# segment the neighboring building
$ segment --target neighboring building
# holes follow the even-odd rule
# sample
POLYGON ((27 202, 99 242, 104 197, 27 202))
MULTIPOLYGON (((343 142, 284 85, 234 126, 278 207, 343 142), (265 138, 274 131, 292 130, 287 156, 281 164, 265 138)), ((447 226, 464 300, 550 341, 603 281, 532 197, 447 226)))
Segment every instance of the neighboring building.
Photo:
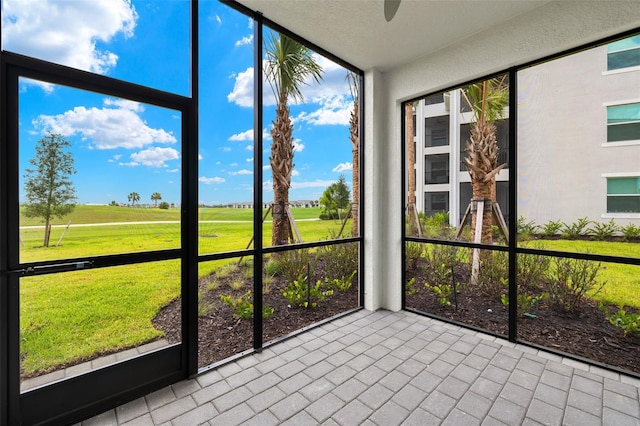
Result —
MULTIPOLYGON (((518 71, 518 215, 539 225, 558 219, 568 224, 584 216, 593 221, 606 222, 613 218, 618 225, 640 224, 640 35, 518 71)), ((420 100, 416 107, 416 202, 418 210, 429 215, 440 211, 449 212, 451 225, 458 226, 471 198, 470 179, 462 160, 472 118, 458 90, 420 100)), ((497 202, 508 221, 508 188, 509 170, 508 166, 497 175, 497 202)), ((507 118, 497 123, 500 152, 499 163, 508 162, 509 139, 507 118)))

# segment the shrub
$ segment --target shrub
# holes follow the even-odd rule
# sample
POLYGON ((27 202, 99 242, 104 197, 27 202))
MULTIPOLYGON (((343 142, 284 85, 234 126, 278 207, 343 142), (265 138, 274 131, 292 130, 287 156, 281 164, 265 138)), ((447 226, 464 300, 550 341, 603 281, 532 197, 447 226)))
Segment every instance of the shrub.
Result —
POLYGON ((587 217, 577 218, 576 222, 569 224, 563 224, 561 231, 563 237, 570 239, 575 239, 587 233, 587 229, 591 222, 587 217))
POLYGON ((169 203, 164 201, 162 202, 160 202, 158 206, 159 209, 169 209, 169 203))
POLYGON ((405 253, 406 263, 405 268, 408 270, 415 270, 417 267, 418 261, 422 256, 424 249, 423 244, 416 242, 407 242, 405 246, 405 253))
POLYGON ((578 312, 580 303, 588 294, 592 296, 598 293, 605 285, 607 281, 598 282, 597 275, 601 267, 601 263, 582 259, 558 258, 554 258, 546 275, 548 280, 550 300, 551 304, 558 309, 565 312, 578 312))
POLYGON ((405 291, 407 295, 411 295, 415 294, 419 292, 419 289, 414 286, 416 282, 415 278, 411 278, 405 285, 405 291))
POLYGON ((612 314, 603 304, 599 304, 599 308, 605 315, 608 321, 613 325, 621 329, 625 335, 630 334, 636 334, 640 333, 640 315, 633 313, 626 312, 623 308, 623 306, 620 306, 618 312, 612 314))
POLYGON ((281 290, 281 293, 287 300, 292 307, 316 308, 318 302, 323 301, 328 296, 333 295, 333 290, 324 290, 322 281, 318 280, 315 285, 313 285, 301 275, 300 277, 292 282, 285 288, 281 290))
MULTIPOLYGON (((517 280, 518 286, 521 286, 526 289, 535 290, 544 278, 546 272, 549 268, 551 261, 550 256, 527 254, 518 254, 517 259, 517 280)), ((541 243, 536 243, 532 248, 539 249, 543 249, 544 247, 541 243)))
POLYGON ((283 270, 283 267, 281 263, 279 258, 273 256, 264 264, 264 268, 266 276, 274 277, 281 274, 283 270))
POLYGON ((319 273, 324 273, 327 278, 336 278, 343 279, 353 274, 358 270, 358 265, 359 261, 358 254, 358 245, 354 243, 338 243, 319 247, 316 256, 317 261, 316 268, 319 273))
POLYGON ((352 281, 357 271, 354 270, 350 276, 346 277, 336 278, 332 280, 325 278, 325 286, 343 292, 349 290, 352 285, 352 281))
POLYGON ((633 224, 628 224, 628 225, 621 227, 620 226, 620 231, 622 234, 625 240, 629 240, 633 239, 640 238, 640 226, 637 226, 633 224))
POLYGON ((559 234, 564 225, 562 221, 555 221, 551 220, 539 227, 542 235, 547 237, 551 237, 559 234))
POLYGON ((280 253, 279 257, 279 261, 281 265, 281 276, 288 282, 292 282, 302 276, 306 276, 309 270, 315 271, 316 267, 315 259, 310 253, 309 249, 296 249, 294 250, 288 250, 280 253))
POLYGON ((429 290, 436 294, 438 302, 443 305, 450 306, 457 290, 454 272, 456 266, 459 262, 459 248, 454 246, 442 245, 433 245, 427 252, 427 259, 429 266, 427 271, 425 287, 429 290))
MULTIPOLYGON (((253 317, 254 306, 250 299, 251 299, 251 292, 250 290, 245 293, 245 295, 237 298, 229 295, 224 295, 220 296, 220 300, 227 305, 232 308, 234 316, 244 319, 249 319, 253 317)), ((263 306, 262 318, 267 319, 275 312, 274 308, 267 306, 263 306)))
POLYGON ((598 240, 604 240, 608 238, 612 237, 618 232, 620 228, 616 225, 613 219, 609 220, 611 221, 605 223, 593 222, 593 228, 589 229, 588 232, 589 234, 594 236, 598 240))
MULTIPOLYGON (((548 293, 542 293, 535 295, 529 294, 523 290, 519 284, 517 287, 517 293, 516 297, 517 301, 517 314, 519 317, 523 317, 532 310, 533 307, 541 300, 548 297, 548 293)), ((508 294, 501 294, 501 301, 504 306, 509 306, 509 299, 508 294)), ((502 279, 501 281, 504 287, 509 288, 508 279, 502 279)))
POLYGON ((501 280, 508 278, 508 253, 500 251, 491 251, 489 252, 481 252, 478 276, 476 284, 480 292, 485 295, 491 297, 499 297, 502 293, 502 287, 501 280))
POLYGON ((520 216, 517 221, 516 225, 517 233, 520 238, 527 239, 531 238, 534 235, 537 228, 534 221, 527 222, 523 216, 520 216))

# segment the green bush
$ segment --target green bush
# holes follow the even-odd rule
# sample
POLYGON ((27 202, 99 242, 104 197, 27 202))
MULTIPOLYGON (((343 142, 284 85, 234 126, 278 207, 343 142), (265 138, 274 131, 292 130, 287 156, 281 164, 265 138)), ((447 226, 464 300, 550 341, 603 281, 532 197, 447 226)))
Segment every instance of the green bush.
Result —
POLYGON ((307 275, 308 271, 316 271, 316 261, 314 256, 312 256, 309 249, 295 249, 282 252, 277 256, 280 263, 281 271, 281 277, 288 282, 292 282, 302 276, 303 277, 307 275))
POLYGON ((359 261, 358 243, 339 243, 318 247, 316 254, 316 268, 319 274, 330 279, 344 279, 357 273, 359 261))
POLYGON ((621 227, 620 226, 620 231, 625 239, 625 240, 629 240, 633 239, 640 238, 640 226, 637 226, 633 224, 628 224, 628 225, 621 227))
POLYGON ((405 255, 406 263, 405 268, 408 270, 415 270, 418 264, 418 260, 421 258, 424 251, 424 247, 422 243, 414 242, 407 242, 405 246, 405 255))
POLYGON ((561 233, 564 238, 575 239, 583 235, 586 235, 588 231, 588 226, 592 223, 587 217, 577 218, 576 222, 569 224, 564 223, 561 230, 561 233))
POLYGON ((164 201, 158 204, 158 208, 168 210, 169 208, 169 203, 164 201))
POLYGON ((517 221, 516 225, 517 231, 518 236, 523 239, 528 239, 532 237, 535 233, 537 228, 534 221, 527 222, 523 216, 520 216, 517 221))
POLYGON ((613 219, 609 220, 611 221, 605 223, 593 222, 593 227, 587 231, 589 234, 594 236, 597 240, 604 240, 611 237, 615 236, 620 229, 615 223, 613 219))
POLYGON ((564 225, 562 221, 555 221, 551 220, 539 227, 542 235, 546 237, 551 237, 559 234, 564 225))
MULTIPOLYGON (((518 285, 516 298, 517 302, 517 315, 520 317, 524 317, 526 313, 530 313, 533 307, 540 301, 548 297, 547 293, 534 294, 530 294, 525 291, 522 286, 518 285)), ((508 294, 501 294, 501 301, 504 306, 509 306, 509 299, 508 294)), ((501 281, 504 287, 509 288, 508 279, 502 279, 501 281)))
POLYGON ((546 274, 549 287, 550 302, 553 306, 562 311, 575 313, 579 311, 580 307, 580 302, 588 295, 592 296, 598 293, 605 285, 607 281, 599 282, 597 275, 601 268, 601 263, 582 259, 560 258, 553 258, 551 265, 546 274))
MULTIPOLYGON (((235 298, 233 296, 225 295, 220 296, 220 300, 227 305, 232 308, 234 316, 244 319, 248 319, 252 318, 254 310, 254 306, 250 299, 251 299, 251 291, 249 290, 242 296, 235 298)), ((263 310, 262 317, 265 319, 269 318, 274 312, 274 308, 267 306, 263 306, 263 310)))
POLYGON ((625 335, 630 334, 636 334, 640 333, 640 315, 634 313, 630 313, 624 310, 622 305, 620 306, 618 312, 612 314, 603 304, 599 304, 599 308, 605 315, 608 321, 613 325, 621 329, 625 335))
POLYGON ((292 307, 316 308, 318 302, 324 301, 325 297, 333 295, 333 290, 324 290, 322 281, 318 280, 315 285, 311 285, 309 281, 300 276, 300 277, 292 282, 285 288, 281 290, 281 293, 287 300, 292 307))
POLYGON ((500 251, 485 251, 480 253, 480 261, 477 282, 476 284, 480 292, 486 296, 499 298, 502 293, 502 287, 501 280, 508 278, 508 253, 500 251))
POLYGON ((450 306, 455 294, 457 285, 454 274, 455 268, 459 263, 459 248, 454 246, 444 245, 433 245, 427 252, 428 269, 427 270, 425 287, 436 295, 438 302, 443 305, 450 306))

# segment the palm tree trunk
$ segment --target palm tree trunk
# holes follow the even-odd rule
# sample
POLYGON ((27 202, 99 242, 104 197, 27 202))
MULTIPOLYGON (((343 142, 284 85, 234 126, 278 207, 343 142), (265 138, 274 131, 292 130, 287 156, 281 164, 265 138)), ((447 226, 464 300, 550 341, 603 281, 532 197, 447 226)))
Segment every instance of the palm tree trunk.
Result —
POLYGON ((353 103, 353 108, 350 119, 350 137, 352 145, 353 163, 352 171, 353 201, 351 209, 352 223, 352 236, 359 236, 359 197, 360 193, 359 170, 359 118, 359 104, 357 99, 353 103))
POLYGON ((293 150, 292 133, 293 127, 290 118, 285 96, 280 96, 276 111, 276 119, 273 123, 273 127, 271 131, 272 136, 271 155, 270 160, 273 177, 274 203, 272 216, 273 220, 272 225, 272 245, 284 245, 288 243, 291 232, 286 210, 289 203, 289 189, 291 185, 291 173, 293 169, 293 150))
POLYGON ((407 103, 405 112, 406 132, 406 143, 408 151, 408 157, 407 161, 409 166, 407 171, 408 175, 408 195, 407 200, 408 204, 407 209, 409 229, 410 234, 416 234, 418 229, 418 224, 416 220, 417 215, 415 210, 416 208, 416 198, 415 194, 416 190, 415 161, 414 129, 413 120, 413 103, 407 103))

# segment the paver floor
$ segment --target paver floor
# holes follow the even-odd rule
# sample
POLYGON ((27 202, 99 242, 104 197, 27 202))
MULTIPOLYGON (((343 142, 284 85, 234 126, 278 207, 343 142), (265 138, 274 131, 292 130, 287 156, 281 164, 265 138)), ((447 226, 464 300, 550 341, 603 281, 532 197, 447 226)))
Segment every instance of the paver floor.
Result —
POLYGON ((640 380, 566 358, 407 312, 369 311, 363 310, 331 322, 189 380, 182 381, 82 422, 82 426, 107 425, 313 425, 504 425, 640 425, 640 380))

